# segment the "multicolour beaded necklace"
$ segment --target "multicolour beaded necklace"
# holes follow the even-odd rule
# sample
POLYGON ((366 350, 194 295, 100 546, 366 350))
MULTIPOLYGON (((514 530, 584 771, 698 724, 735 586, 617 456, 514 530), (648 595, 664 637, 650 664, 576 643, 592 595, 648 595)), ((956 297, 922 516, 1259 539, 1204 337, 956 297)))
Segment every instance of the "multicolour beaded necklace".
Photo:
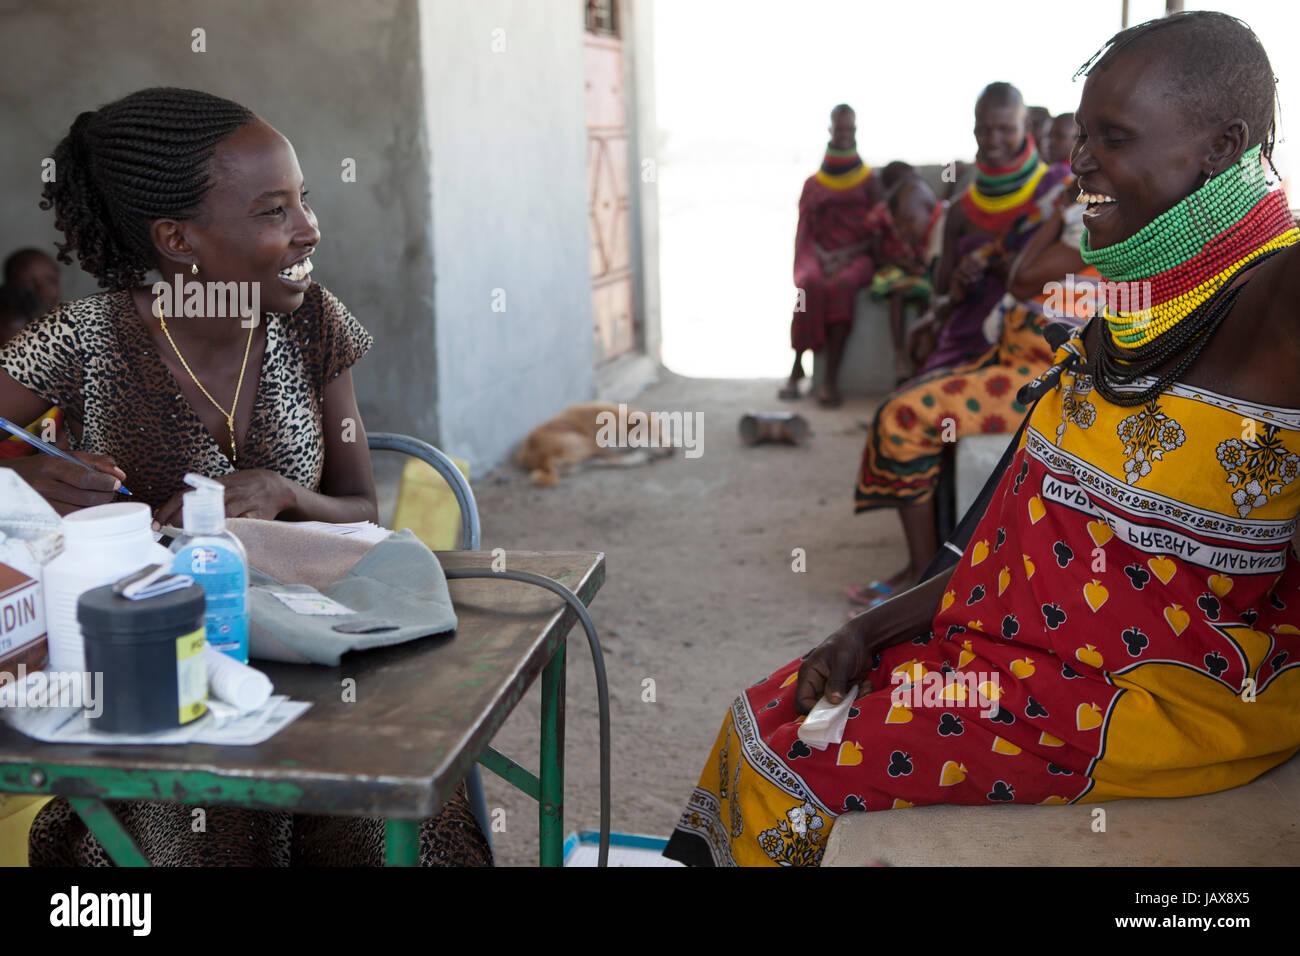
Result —
POLYGON ((1139 309, 1111 311, 1111 295, 1098 296, 1106 327, 1088 363, 1104 396, 1117 404, 1134 405, 1153 397, 1187 369, 1233 306, 1241 287, 1229 288, 1240 272, 1300 240, 1283 191, 1270 187, 1261 164, 1261 146, 1248 150, 1234 167, 1210 177, 1207 183, 1126 240, 1098 249, 1091 248, 1087 232, 1081 244, 1082 259, 1100 272, 1112 288, 1138 289, 1139 309), (1114 385, 1129 383, 1163 366, 1177 356, 1179 360, 1151 386, 1138 392, 1118 392, 1114 385))
POLYGON ((1034 205, 1034 193, 1048 167, 1039 156, 1032 136, 1026 136, 1025 143, 1015 157, 1005 166, 993 167, 976 160, 977 175, 975 180, 959 200, 968 220, 978 227, 992 233, 1005 233, 1014 222, 1034 205))
POLYGON ((1082 243, 1082 257, 1112 283, 1149 283, 1149 296, 1141 294, 1143 308, 1102 312, 1116 344, 1131 350, 1145 345, 1181 321, 1208 300, 1244 266, 1263 253, 1291 245, 1300 239, 1283 191, 1269 188, 1260 165, 1260 145, 1246 152, 1237 167, 1211 177, 1206 184, 1126 240, 1100 249, 1092 248, 1086 233, 1082 243))
POLYGON ((837 190, 845 190, 861 184, 871 173, 871 169, 862 161, 855 147, 843 150, 838 149, 828 144, 823 162, 816 176, 817 180, 827 187, 837 190))

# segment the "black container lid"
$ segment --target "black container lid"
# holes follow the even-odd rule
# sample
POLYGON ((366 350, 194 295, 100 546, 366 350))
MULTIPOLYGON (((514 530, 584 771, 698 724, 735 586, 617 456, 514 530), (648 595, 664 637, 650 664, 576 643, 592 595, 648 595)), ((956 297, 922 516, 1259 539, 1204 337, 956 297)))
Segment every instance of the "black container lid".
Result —
POLYGON ((143 600, 130 600, 114 593, 112 584, 84 592, 78 599, 77 618, 84 632, 127 637, 132 634, 192 627, 203 618, 206 608, 205 594, 202 586, 196 583, 186 588, 143 600))

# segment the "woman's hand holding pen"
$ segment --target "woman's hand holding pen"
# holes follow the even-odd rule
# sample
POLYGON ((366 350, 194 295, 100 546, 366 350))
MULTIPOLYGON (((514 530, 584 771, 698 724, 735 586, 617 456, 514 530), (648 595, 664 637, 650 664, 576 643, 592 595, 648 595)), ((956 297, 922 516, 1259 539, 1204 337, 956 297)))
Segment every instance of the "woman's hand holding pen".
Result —
POLYGON ((45 498, 61 516, 82 508, 110 503, 118 499, 117 491, 122 487, 126 475, 108 456, 83 452, 71 452, 75 457, 93 470, 88 470, 70 462, 43 454, 31 455, 6 462, 24 481, 45 498))

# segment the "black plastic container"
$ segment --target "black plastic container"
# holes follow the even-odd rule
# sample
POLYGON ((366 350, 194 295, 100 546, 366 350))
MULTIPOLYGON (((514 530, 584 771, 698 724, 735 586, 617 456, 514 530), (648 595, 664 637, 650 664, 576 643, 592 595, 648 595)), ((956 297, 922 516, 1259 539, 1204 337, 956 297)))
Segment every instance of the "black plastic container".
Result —
POLYGON ((78 600, 78 618, 85 640, 86 669, 92 674, 102 673, 102 714, 90 723, 97 730, 116 733, 144 733, 174 729, 203 716, 207 709, 207 679, 202 652, 205 645, 205 597, 201 585, 195 585, 145 600, 129 600, 114 593, 111 585, 87 591, 78 600))

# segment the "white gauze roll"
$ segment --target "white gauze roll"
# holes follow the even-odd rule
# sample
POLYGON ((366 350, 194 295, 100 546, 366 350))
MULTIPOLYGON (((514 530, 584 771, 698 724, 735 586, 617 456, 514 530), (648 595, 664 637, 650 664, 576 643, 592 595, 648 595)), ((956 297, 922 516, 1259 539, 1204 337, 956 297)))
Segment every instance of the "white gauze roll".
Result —
POLYGON ((256 710, 268 701, 273 691, 273 685, 265 674, 228 656, 208 646, 204 648, 204 658, 210 691, 214 697, 237 708, 242 712, 256 710))

